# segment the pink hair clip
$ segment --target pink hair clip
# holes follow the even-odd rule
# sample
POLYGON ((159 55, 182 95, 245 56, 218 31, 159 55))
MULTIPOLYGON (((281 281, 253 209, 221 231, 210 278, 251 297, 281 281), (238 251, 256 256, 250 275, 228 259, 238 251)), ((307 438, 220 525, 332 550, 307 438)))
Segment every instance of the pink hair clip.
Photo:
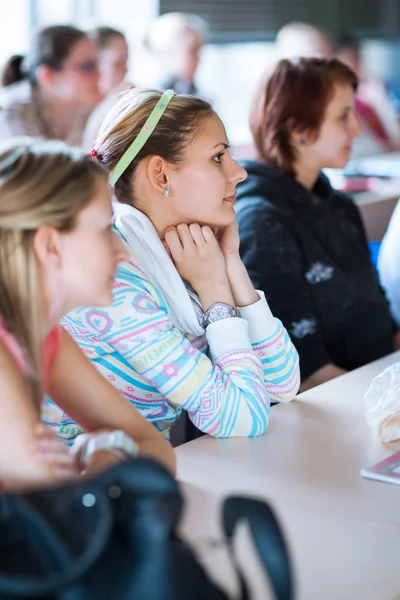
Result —
POLYGON ((97 150, 93 148, 90 153, 91 157, 96 158, 97 158, 97 150))

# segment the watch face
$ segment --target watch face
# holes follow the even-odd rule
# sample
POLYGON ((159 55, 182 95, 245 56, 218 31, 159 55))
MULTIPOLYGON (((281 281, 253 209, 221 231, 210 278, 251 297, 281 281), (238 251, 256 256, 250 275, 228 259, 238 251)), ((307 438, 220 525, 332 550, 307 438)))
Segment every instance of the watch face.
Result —
POLYGON ((230 309, 226 306, 222 304, 217 304, 211 308, 208 318, 210 322, 211 322, 227 318, 229 317, 231 313, 230 309))

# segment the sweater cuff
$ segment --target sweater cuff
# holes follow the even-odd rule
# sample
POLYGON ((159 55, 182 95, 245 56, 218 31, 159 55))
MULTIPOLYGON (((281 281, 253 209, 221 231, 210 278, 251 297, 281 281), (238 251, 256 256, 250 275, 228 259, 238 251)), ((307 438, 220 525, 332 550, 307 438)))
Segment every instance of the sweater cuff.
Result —
POLYGON ((242 317, 247 321, 249 329, 249 337, 252 343, 255 343, 263 341, 272 336, 277 330, 279 324, 277 320, 273 315, 266 300, 264 292, 259 290, 255 290, 261 299, 254 304, 244 307, 239 307, 240 312, 242 317))
POLYGON ((233 318, 221 319, 212 323, 207 327, 206 332, 210 355, 211 359, 213 363, 220 357, 225 354, 242 350, 252 350, 252 346, 249 337, 248 328, 248 324, 245 319, 234 317, 233 318))

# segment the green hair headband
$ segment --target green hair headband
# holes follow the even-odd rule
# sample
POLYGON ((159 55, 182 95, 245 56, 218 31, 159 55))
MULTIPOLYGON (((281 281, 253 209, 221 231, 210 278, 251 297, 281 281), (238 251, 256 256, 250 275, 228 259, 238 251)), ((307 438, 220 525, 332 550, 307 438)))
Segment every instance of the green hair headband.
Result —
POLYGON ((153 132, 171 100, 176 94, 173 90, 166 90, 159 100, 137 136, 122 156, 109 175, 109 183, 114 187, 116 183, 143 147, 153 132))

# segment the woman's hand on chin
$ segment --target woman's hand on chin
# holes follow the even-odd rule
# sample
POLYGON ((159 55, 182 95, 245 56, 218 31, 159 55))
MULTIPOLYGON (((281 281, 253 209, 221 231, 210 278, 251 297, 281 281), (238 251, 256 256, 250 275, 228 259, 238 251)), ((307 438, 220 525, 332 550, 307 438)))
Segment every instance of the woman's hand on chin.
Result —
POLYGON ((210 227, 197 224, 180 224, 176 227, 169 227, 165 233, 165 245, 181 277, 190 284, 199 296, 204 310, 216 302, 222 302, 233 305, 233 299, 227 275, 225 259, 214 233, 210 227))

